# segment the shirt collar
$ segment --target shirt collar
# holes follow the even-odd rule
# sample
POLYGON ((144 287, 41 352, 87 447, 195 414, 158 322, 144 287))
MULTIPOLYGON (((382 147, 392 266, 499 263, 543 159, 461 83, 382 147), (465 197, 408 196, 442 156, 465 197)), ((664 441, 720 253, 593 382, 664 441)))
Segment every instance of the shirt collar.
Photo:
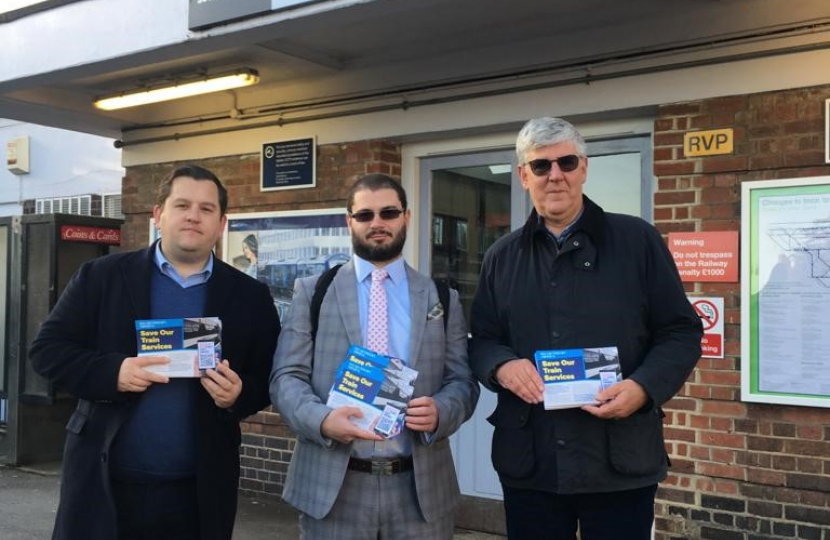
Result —
POLYGON ((541 215, 537 215, 538 225, 540 229, 542 229, 561 246, 574 231, 576 228, 585 210, 585 206, 583 205, 575 219, 563 229, 558 236, 545 226, 544 219, 541 215))
MULTIPOLYGON (((405 277, 405 266, 403 257, 399 256, 396 260, 383 267, 388 273, 389 277, 394 284, 400 284, 405 277)), ((363 259, 357 255, 353 255, 356 276, 359 283, 363 282, 366 278, 370 276, 371 272, 376 269, 375 265, 370 262, 363 259)))
MULTIPOLYGON (((181 278, 175 268, 164 255, 161 249, 161 241, 157 241, 155 247, 154 260, 156 265, 164 274, 168 275, 173 274, 181 279, 181 278)), ((213 257, 212 251, 202 271, 196 274, 204 274, 204 281, 208 280, 212 274, 214 262, 213 257)))

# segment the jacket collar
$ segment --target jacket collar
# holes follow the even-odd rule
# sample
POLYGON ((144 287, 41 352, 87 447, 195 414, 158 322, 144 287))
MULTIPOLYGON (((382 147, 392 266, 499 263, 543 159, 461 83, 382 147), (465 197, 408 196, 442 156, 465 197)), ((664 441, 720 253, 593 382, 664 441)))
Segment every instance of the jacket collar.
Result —
MULTIPOLYGON (((575 224, 572 233, 584 232, 591 238, 594 243, 598 245, 604 242, 605 234, 605 213, 602 208, 583 194, 583 211, 581 216, 575 224)), ((539 218, 537 211, 534 207, 531 213, 524 225, 522 231, 522 243, 525 245, 530 245, 537 234, 546 234, 544 223, 539 218)))

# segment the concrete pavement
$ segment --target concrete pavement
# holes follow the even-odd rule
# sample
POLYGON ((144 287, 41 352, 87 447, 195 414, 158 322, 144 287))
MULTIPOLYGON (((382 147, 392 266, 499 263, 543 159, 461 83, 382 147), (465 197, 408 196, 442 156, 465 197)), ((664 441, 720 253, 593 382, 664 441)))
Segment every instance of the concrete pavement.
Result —
MULTIPOLYGON (((60 479, 54 466, 36 470, 0 467, 0 537, 4 540, 49 540, 57 506, 60 479)), ((279 501, 253 499, 241 497, 239 503, 234 540, 293 540, 298 538, 297 512, 288 505, 279 501)), ((457 530, 453 540, 505 540, 502 536, 462 530, 457 530)))

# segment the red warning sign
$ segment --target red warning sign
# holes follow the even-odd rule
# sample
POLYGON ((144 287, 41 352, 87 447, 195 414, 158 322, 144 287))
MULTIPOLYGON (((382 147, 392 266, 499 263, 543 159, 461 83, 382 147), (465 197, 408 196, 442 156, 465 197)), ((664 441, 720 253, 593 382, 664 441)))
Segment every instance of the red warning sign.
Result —
POLYGON ((711 297, 693 297, 689 299, 695 311, 701 319, 704 332, 701 342, 702 356, 712 358, 724 358, 723 336, 724 332, 723 314, 724 304, 723 298, 711 297))

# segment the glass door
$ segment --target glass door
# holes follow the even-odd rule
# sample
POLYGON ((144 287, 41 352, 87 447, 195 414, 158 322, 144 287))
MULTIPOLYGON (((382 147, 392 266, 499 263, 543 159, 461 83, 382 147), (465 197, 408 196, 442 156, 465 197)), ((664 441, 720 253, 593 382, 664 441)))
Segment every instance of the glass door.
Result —
MULTIPOLYGON (((421 160, 419 183, 419 268, 428 270, 435 278, 447 278, 458 291, 468 326, 471 306, 485 252, 498 238, 522 226, 531 210, 531 201, 519 182, 515 152, 511 149, 497 151, 425 158, 421 160)), ((588 142, 589 162, 585 194, 607 211, 637 215, 651 222, 652 203, 651 149, 649 136, 588 142)), ((495 407, 496 399, 492 392, 483 389, 474 417, 452 437, 451 443, 462 494, 487 499, 502 499, 501 487, 490 461, 492 427, 486 420, 495 407)))
MULTIPOLYGON (((448 279, 452 287, 458 290, 466 321, 470 321, 470 309, 485 252, 498 238, 521 226, 529 208, 526 197, 517 178, 515 153, 509 150, 429 158, 421 161, 420 247, 420 268, 429 270, 433 277, 448 279)), ((495 394, 483 389, 475 416, 452 437, 451 444, 462 493, 479 498, 500 500, 502 496, 500 484, 490 462, 490 444, 493 427, 485 421, 496 405, 495 394)))

